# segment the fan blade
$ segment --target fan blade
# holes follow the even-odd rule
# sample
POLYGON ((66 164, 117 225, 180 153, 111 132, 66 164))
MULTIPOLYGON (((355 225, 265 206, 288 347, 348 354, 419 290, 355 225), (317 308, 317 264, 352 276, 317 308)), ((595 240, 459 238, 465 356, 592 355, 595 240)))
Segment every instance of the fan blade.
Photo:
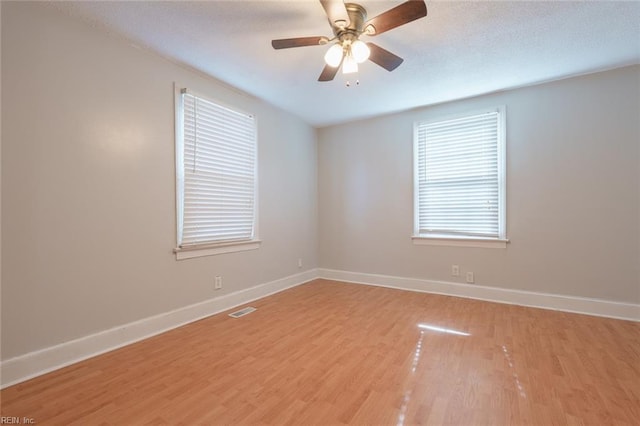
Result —
POLYGON ((369 42, 366 43, 370 50, 369 60, 370 60, 388 71, 392 71, 398 67, 404 60, 398 56, 373 43, 369 42))
POLYGON ((415 20, 427 16, 427 9, 424 0, 410 0, 375 17, 367 21, 364 26, 365 30, 369 26, 373 27, 373 32, 366 32, 370 35, 377 35, 415 20))
POLYGON ((319 75, 318 81, 323 82, 328 81, 332 81, 340 68, 342 64, 342 59, 340 63, 337 67, 332 67, 328 65, 325 65, 325 66, 320 76, 319 75))
POLYGON ((344 22, 344 27, 348 26, 350 22, 349 16, 347 11, 343 0, 320 0, 320 4, 321 3, 330 22, 332 27, 336 24, 335 23, 340 21, 344 22))
POLYGON ((271 43, 274 49, 279 49, 299 47, 309 46, 320 45, 322 40, 327 40, 327 37, 316 36, 311 37, 304 37, 284 39, 272 40, 271 43))

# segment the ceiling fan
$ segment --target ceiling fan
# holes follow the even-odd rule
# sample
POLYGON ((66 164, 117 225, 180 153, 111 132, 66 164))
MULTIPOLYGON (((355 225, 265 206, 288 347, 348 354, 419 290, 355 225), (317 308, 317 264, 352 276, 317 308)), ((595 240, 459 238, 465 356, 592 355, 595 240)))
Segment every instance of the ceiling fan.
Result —
POLYGON ((317 81, 332 81, 341 65, 344 74, 358 72, 358 63, 363 63, 368 59, 387 70, 393 72, 404 60, 396 55, 371 42, 364 43, 358 39, 362 35, 374 36, 426 16, 427 10, 424 0, 409 0, 375 17, 368 20, 366 9, 357 3, 345 3, 341 0, 320 0, 329 20, 334 36, 330 38, 322 36, 303 37, 272 40, 273 49, 279 49, 308 46, 323 45, 335 42, 327 51, 324 57, 326 64, 317 81))

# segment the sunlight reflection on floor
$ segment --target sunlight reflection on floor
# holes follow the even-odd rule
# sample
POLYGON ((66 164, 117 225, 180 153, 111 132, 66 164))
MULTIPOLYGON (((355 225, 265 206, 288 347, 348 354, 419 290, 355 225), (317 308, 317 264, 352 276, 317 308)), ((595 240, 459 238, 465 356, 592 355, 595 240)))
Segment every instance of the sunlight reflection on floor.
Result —
POLYGON ((426 324, 418 324, 418 328, 424 329, 446 333, 464 336, 470 336, 470 334, 468 333, 463 332, 451 329, 434 326, 426 324))
MULTIPOLYGON (((512 377, 513 375, 514 380, 519 392, 520 396, 526 399, 526 393, 520 381, 517 373, 513 371, 512 377)), ((502 344, 503 353, 507 361, 509 366, 512 371, 514 370, 514 366, 513 361, 509 352, 506 346, 502 344)))
MULTIPOLYGON (((469 336, 471 334, 455 330, 421 323, 417 327, 421 329, 420 336, 415 347, 411 369, 412 377, 415 373, 421 356, 423 340, 425 335, 425 330, 427 330, 462 336, 469 336)), ((411 397, 412 389, 407 389, 404 394, 402 404, 398 416, 396 426, 403 426, 405 421, 406 414, 411 397)))

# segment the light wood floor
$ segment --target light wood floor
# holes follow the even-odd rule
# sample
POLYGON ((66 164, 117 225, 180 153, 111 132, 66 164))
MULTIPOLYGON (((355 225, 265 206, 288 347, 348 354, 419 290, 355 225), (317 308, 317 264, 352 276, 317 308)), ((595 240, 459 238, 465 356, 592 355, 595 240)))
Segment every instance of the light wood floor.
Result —
POLYGON ((28 416, 40 424, 82 425, 107 424, 128 425, 151 424, 360 424, 399 425, 422 424, 487 425, 611 425, 640 424, 640 324, 631 322, 360 285, 318 280, 252 303, 259 310, 238 320, 220 314, 3 390, 1 416, 28 416))

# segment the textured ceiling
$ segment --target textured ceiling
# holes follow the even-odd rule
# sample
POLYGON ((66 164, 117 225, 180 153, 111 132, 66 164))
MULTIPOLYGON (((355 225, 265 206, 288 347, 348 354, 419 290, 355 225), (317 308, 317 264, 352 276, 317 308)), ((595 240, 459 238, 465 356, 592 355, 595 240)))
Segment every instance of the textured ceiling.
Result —
MULTIPOLYGON (((372 38, 361 36, 404 58, 404 63, 391 73, 370 62, 360 65, 359 86, 346 87, 344 77, 340 72, 333 82, 319 83, 317 79, 323 67, 323 56, 327 46, 313 46, 275 51, 270 44, 271 39, 305 36, 333 36, 323 9, 318 0, 293 1, 151 1, 129 2, 95 1, 52 3, 53 7, 197 69, 297 115, 312 125, 319 127, 357 119, 610 68, 640 63, 640 2, 427 2, 428 16, 372 38)), ((370 18, 403 2, 362 0, 370 18)))

